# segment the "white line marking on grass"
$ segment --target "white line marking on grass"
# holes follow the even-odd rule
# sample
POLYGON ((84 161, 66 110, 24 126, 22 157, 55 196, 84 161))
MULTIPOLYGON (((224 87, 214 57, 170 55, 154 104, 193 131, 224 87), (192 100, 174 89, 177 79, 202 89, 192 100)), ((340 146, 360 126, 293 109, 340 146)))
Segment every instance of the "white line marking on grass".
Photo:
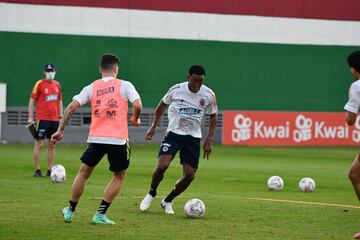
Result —
POLYGON ((266 201, 275 202, 293 203, 299 204, 316 205, 324 206, 337 207, 343 207, 356 209, 360 209, 360 206, 356 206, 339 204, 324 203, 316 202, 311 202, 299 201, 282 199, 278 199, 262 198, 257 198, 249 197, 245 199, 252 200, 266 201))

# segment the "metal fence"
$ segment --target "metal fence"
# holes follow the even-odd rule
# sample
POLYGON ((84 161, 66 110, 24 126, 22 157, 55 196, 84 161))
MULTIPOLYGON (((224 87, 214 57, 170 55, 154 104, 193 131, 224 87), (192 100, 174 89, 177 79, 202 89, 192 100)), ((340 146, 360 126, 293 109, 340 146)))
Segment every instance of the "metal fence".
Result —
MULTIPOLYGON (((28 111, 27 107, 8 107, 6 113, 3 113, 2 118, 2 133, 1 140, 11 143, 32 143, 33 140, 29 132, 26 128, 28 117, 28 111)), ((91 121, 91 114, 89 106, 78 109, 73 115, 65 131, 65 136, 62 142, 71 144, 82 143, 86 142, 87 136, 91 121)), ((141 126, 137 127, 131 126, 130 121, 131 113, 128 113, 129 133, 130 141, 134 143, 145 143, 145 133, 152 123, 154 116, 154 109, 144 109, 140 116, 141 120, 141 126)), ((162 139, 168 123, 168 117, 166 113, 164 113, 158 125, 156 134, 153 140, 154 143, 159 143, 162 139)), ((223 116, 221 111, 218 116, 217 126, 214 137, 214 143, 221 143, 221 137, 223 116)), ((205 116, 202 129, 203 134, 206 138, 208 127, 208 122, 209 116, 205 116)))

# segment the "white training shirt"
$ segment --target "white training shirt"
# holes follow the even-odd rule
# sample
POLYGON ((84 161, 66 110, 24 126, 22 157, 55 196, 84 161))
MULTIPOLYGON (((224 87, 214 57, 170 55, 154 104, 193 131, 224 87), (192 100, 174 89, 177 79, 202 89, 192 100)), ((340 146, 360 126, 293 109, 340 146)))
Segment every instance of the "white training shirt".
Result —
POLYGON ((201 123, 202 119, 205 114, 213 114, 217 113, 217 105, 215 95, 212 90, 204 85, 201 86, 200 90, 196 93, 190 91, 188 86, 188 82, 182 82, 184 83, 177 84, 171 87, 165 95, 162 100, 165 104, 169 105, 168 110, 168 116, 169 122, 167 130, 168 132, 170 131, 180 135, 190 135, 197 138, 202 138, 201 129, 201 123))
MULTIPOLYGON (((136 100, 140 99, 140 97, 138 93, 132 83, 128 82, 129 81, 122 80, 120 91, 120 94, 122 98, 127 100, 131 102, 131 103, 136 100)), ((93 83, 91 83, 91 84, 83 88, 81 92, 73 97, 73 100, 75 100, 80 103, 81 106, 91 101, 93 87, 93 83)), ((100 137, 94 138, 88 137, 87 142, 90 143, 96 143, 109 144, 122 145, 126 143, 127 139, 116 139, 116 142, 114 139, 106 138, 98 138, 100 137)), ((111 77, 105 77, 101 79, 106 82, 115 78, 111 77)))
POLYGON ((353 83, 352 84, 349 89, 349 99, 344 108, 344 109, 348 111, 356 114, 359 112, 360 102, 360 80, 358 80, 353 83))

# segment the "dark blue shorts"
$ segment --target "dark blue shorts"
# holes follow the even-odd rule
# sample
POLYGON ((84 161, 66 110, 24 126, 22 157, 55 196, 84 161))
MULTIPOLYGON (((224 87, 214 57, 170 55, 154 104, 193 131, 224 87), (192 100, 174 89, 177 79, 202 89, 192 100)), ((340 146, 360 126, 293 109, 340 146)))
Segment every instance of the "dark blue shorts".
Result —
POLYGON ((122 145, 102 144, 94 143, 90 143, 85 151, 82 156, 81 159, 83 163, 90 167, 94 167, 98 164, 105 154, 107 154, 108 161, 110 165, 109 170, 113 172, 119 172, 124 170, 128 168, 130 161, 131 151, 129 143, 122 145))
POLYGON ((197 168, 199 164, 200 152, 200 138, 196 138, 190 135, 182 135, 176 134, 172 132, 168 132, 162 141, 160 146, 160 150, 158 156, 165 155, 171 155, 175 156, 178 151, 180 151, 180 162, 181 164, 185 163, 195 168, 197 168))
POLYGON ((46 137, 47 139, 51 139, 52 134, 54 134, 57 130, 60 122, 56 121, 42 120, 38 120, 37 123, 37 129, 36 127, 38 134, 38 139, 42 140, 46 137))

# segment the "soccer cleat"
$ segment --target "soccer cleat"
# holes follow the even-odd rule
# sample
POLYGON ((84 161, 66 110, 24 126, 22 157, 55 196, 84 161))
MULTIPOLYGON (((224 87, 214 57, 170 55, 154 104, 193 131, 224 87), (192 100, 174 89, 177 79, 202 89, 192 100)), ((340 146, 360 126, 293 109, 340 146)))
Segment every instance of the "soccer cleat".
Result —
POLYGON ((148 193, 144 198, 140 204, 140 209, 141 211, 145 211, 149 209, 153 200, 154 200, 154 197, 152 196, 148 193))
POLYGON ((42 177, 42 173, 40 169, 36 169, 34 173, 34 177, 42 177))
POLYGON ((115 222, 109 219, 105 214, 102 214, 98 212, 93 216, 92 221, 92 223, 95 224, 108 224, 112 225, 116 223, 115 222))
POLYGON ((163 200, 165 199, 161 200, 160 205, 165 211, 166 214, 172 214, 170 215, 174 214, 174 212, 172 206, 172 202, 166 202, 163 200))
POLYGON ((74 215, 74 212, 71 211, 69 207, 66 207, 62 209, 62 213, 64 218, 64 221, 67 223, 71 223, 73 219, 74 215))
POLYGON ((46 176, 50 176, 51 174, 51 170, 47 170, 47 172, 46 176))

